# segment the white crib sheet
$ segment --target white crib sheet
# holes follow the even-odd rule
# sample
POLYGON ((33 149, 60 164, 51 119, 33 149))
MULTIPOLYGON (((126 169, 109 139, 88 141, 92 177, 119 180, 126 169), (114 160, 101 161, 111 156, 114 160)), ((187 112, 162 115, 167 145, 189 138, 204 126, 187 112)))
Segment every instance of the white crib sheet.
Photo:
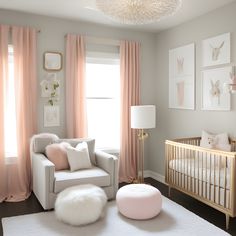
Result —
POLYGON ((217 166, 215 166, 215 171, 213 166, 210 167, 202 164, 203 163, 196 161, 198 160, 193 158, 191 158, 186 159, 175 159, 170 161, 169 164, 169 168, 174 170, 178 172, 193 178, 202 181, 206 183, 209 183, 215 186, 219 186, 222 188, 230 189, 230 169, 217 166))

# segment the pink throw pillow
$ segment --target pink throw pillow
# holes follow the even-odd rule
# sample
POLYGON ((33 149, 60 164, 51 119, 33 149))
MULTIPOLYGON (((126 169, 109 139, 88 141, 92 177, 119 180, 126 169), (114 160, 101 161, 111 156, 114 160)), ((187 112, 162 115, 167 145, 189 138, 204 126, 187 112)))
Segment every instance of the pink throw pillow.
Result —
POLYGON ((69 165, 68 161, 66 148, 72 146, 68 143, 64 142, 60 143, 57 143, 51 144, 46 147, 46 155, 49 160, 55 165, 55 169, 56 171, 60 170, 69 169, 69 165))

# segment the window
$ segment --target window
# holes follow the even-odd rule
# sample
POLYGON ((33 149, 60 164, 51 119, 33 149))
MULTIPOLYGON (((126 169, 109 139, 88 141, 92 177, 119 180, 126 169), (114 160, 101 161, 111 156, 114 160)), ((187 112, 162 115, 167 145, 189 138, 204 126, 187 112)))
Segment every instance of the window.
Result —
POLYGON ((104 58, 87 58, 86 71, 86 85, 87 107, 88 131, 88 136, 96 139, 96 147, 106 149, 120 149, 120 65, 118 59, 104 58))
POLYGON ((5 146, 5 157, 16 157, 17 155, 17 147, 16 126, 16 112, 15 99, 14 78, 14 57, 13 46, 9 44, 8 51, 8 78, 6 86, 4 113, 4 126, 5 146))

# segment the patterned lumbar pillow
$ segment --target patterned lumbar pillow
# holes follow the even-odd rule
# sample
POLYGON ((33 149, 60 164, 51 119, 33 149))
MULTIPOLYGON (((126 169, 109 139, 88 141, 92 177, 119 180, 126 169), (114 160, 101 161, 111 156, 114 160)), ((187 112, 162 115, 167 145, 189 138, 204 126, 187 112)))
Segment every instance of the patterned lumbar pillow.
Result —
POLYGON ((70 166, 70 170, 73 171, 81 169, 85 169, 90 168, 92 167, 89 155, 87 143, 85 142, 81 142, 83 143, 79 143, 75 148, 71 147, 67 147, 67 153, 68 161, 70 166))

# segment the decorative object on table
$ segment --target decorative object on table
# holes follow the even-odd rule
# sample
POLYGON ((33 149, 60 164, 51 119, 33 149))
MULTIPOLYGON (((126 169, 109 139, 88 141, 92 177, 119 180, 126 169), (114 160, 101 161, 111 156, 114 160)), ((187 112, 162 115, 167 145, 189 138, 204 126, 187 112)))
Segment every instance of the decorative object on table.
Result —
POLYGON ((60 71, 62 68, 62 54, 58 52, 45 52, 44 55, 44 69, 47 71, 60 71))
POLYGON ((229 67, 225 67, 208 70, 203 71, 202 82, 202 109, 205 110, 230 110, 230 102, 231 98, 229 93, 224 93, 224 84, 230 80, 230 76, 233 72, 233 67, 231 66, 227 66, 229 67))
POLYGON ((236 77, 235 72, 230 72, 230 76, 229 81, 228 81, 224 83, 224 87, 226 91, 227 92, 231 94, 235 94, 236 92, 236 77))
POLYGON ((188 109, 195 109, 195 44, 191 44, 184 46, 169 50, 169 108, 188 109))
POLYGON ((107 202, 107 197, 103 189, 94 185, 90 184, 83 184, 67 188, 58 194, 55 204, 55 212, 57 219, 71 225, 75 226, 84 225, 92 223, 96 221, 100 218, 104 208, 107 202))
POLYGON ((144 133, 144 129, 148 129, 155 128, 156 124, 156 107, 153 105, 142 105, 140 106, 131 106, 131 128, 135 129, 139 129, 138 138, 140 140, 141 144, 141 152, 142 152, 138 161, 138 176, 137 180, 140 184, 144 182, 144 172, 143 174, 144 168, 144 140, 148 137, 148 133, 144 133))
POLYGON ((203 41, 202 44, 202 53, 203 63, 203 67, 218 65, 226 64, 230 63, 230 33, 226 33, 215 37, 209 38, 203 41))
POLYGON ((156 188, 150 185, 144 184, 130 184, 125 186, 124 186, 118 190, 116 197, 117 206, 121 214, 131 219, 144 220, 152 218, 156 216, 160 213, 162 206, 162 196, 159 190, 156 188))
POLYGON ((148 0, 150 1, 144 0, 133 1, 127 0, 113 0, 112 3, 108 0, 96 0, 96 5, 97 9, 103 13, 111 19, 117 22, 125 24, 146 24, 161 20, 161 19, 172 15, 177 12, 180 8, 182 4, 182 0, 164 0, 160 1, 156 0, 148 0))
POLYGON ((52 107, 57 101, 58 103, 60 92, 60 84, 59 79, 57 79, 56 73, 47 73, 45 77, 47 78, 43 80, 42 80, 40 84, 41 86, 41 96, 49 98, 48 101, 48 102, 52 107))
POLYGON ((59 106, 57 105, 52 106, 50 105, 45 105, 44 108, 44 127, 47 127, 60 126, 60 115, 59 106))

